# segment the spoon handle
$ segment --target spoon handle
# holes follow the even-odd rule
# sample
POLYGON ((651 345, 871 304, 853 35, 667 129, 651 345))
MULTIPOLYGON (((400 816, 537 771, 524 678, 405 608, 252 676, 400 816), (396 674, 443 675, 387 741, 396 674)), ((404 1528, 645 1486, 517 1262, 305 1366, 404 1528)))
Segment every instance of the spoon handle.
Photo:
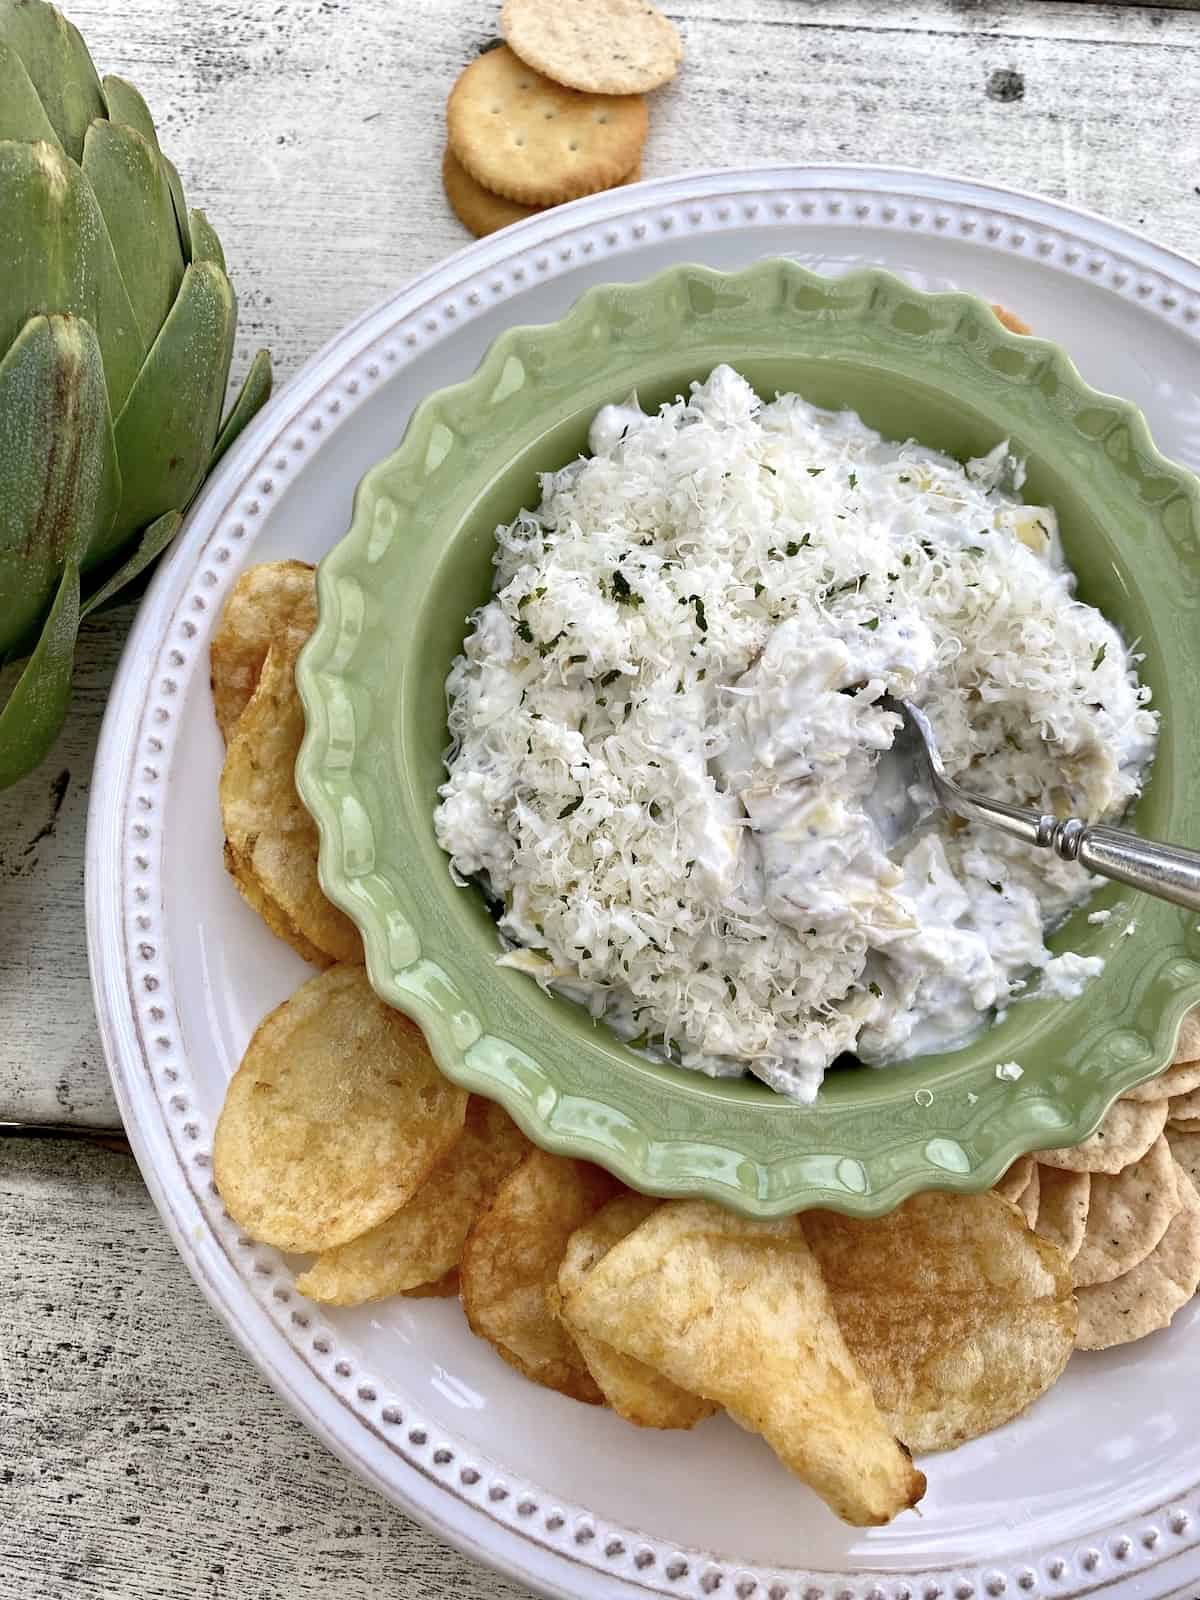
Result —
POLYGON ((1075 861, 1090 871, 1194 911, 1200 911, 1200 851, 1149 840, 1126 830, 1070 819, 1065 820, 969 793, 944 778, 938 786, 945 804, 960 815, 998 827, 1028 843, 1053 850, 1062 860, 1075 861))

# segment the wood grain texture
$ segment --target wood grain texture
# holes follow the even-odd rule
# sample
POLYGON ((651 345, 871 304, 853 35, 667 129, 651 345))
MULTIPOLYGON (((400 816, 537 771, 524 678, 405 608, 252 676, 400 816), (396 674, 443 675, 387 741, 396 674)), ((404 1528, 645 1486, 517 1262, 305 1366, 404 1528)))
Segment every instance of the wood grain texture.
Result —
POLYGON ((406 1600, 522 1600, 525 1591, 460 1557, 353 1478, 285 1409, 216 1323, 149 1205, 133 1158, 74 1146, 13 1140, 0 1143, 0 1523, 4 1533, 0 1600, 99 1600, 377 1600, 381 1595, 406 1600))
MULTIPOLYGON (((153 1212, 129 1157, 64 1143, 0 1140, 0 1526, 0 1600, 207 1600, 516 1598, 521 1590, 473 1567, 360 1486, 290 1418, 205 1308, 153 1212)), ((653 99, 645 176, 765 160, 886 162, 962 173, 1033 190, 1111 215, 1189 254, 1200 254, 1200 115, 1192 89, 1200 16, 1180 9, 1033 0, 895 0, 666 0, 688 52, 678 80, 653 99)), ((65 0, 102 69, 132 77, 146 95, 193 203, 205 207, 221 232, 242 308, 235 378, 260 344, 270 345, 282 380, 358 312, 469 241, 439 190, 444 98, 462 65, 498 34, 496 0, 65 0)), ((116 1120, 91 1010, 83 927, 82 859, 89 772, 106 695, 130 613, 126 610, 84 628, 71 726, 43 770, 0 796, 0 1118, 95 1125, 116 1120)))

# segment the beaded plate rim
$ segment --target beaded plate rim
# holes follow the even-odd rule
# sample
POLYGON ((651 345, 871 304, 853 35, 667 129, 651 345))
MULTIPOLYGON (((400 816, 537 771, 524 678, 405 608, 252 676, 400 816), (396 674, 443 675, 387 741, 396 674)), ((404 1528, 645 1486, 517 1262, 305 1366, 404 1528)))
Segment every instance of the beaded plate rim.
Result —
POLYGON ((1013 1564, 842 1573, 754 1567, 607 1523, 486 1461, 467 1441, 442 1437, 412 1404, 338 1354, 336 1330, 293 1291, 290 1271, 276 1253, 239 1238, 210 1184, 210 1128, 192 1103, 174 1003, 170 939, 160 911, 164 841, 155 812, 170 774, 179 688, 207 657, 206 627, 287 467, 348 421, 361 394, 402 364, 401 357, 462 326, 476 310, 565 269, 578 258, 630 253, 656 238, 798 222, 957 235, 1103 285, 1190 337, 1200 318, 1200 267, 1104 220, 1012 190, 887 167, 778 167, 691 175, 590 198, 469 246, 357 321, 313 359, 255 422, 205 490, 171 560, 162 567, 136 622, 110 699, 95 770, 87 840, 87 926, 97 1013, 115 1094, 150 1193, 199 1286, 265 1376, 315 1433, 368 1482, 457 1546, 547 1593, 567 1597, 732 1594, 739 1600, 975 1600, 1012 1593, 1078 1598, 1154 1581, 1158 1596, 1190 1594, 1200 1573, 1200 1480, 1165 1503, 1138 1509, 1064 1548, 1039 1548, 1013 1564))

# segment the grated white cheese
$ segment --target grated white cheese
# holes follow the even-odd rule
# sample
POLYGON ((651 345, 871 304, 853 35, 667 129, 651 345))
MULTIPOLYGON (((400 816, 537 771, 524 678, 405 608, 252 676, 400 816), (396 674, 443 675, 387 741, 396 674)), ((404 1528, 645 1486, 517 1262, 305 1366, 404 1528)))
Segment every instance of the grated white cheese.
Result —
POLYGON ((495 597, 478 611, 447 683, 452 742, 435 827, 457 876, 479 880, 503 906, 500 929, 516 948, 502 959, 587 1004, 627 1038, 715 1076, 752 1071, 781 1092, 811 1101, 827 1066, 845 1050, 874 1065, 963 1042, 1036 971, 1054 970, 1043 933, 1091 891, 1083 870, 979 828, 940 824, 900 844, 888 835, 887 752, 899 722, 877 704, 885 691, 912 696, 932 717, 950 773, 999 798, 1097 819, 1117 815, 1138 791, 1153 750, 1157 722, 1122 639, 1101 613, 1074 600, 1052 512, 1017 500, 1021 471, 1004 446, 966 468, 915 443, 886 443, 852 412, 826 413, 789 394, 764 407, 732 369, 720 366, 690 397, 647 417, 632 406, 601 411, 592 430, 593 455, 543 479, 541 504, 497 531, 495 597))

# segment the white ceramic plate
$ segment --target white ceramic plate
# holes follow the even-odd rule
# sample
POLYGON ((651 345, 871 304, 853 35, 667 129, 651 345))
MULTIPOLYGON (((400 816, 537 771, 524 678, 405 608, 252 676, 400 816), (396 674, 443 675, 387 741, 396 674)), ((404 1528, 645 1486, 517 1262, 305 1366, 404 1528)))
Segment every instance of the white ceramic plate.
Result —
POLYGON ((247 909, 223 873, 216 787, 222 751, 208 697, 207 639, 232 578, 246 562, 289 556, 318 559, 346 529, 357 478, 398 441, 415 401, 468 374, 502 327, 559 317, 588 285, 640 278, 683 260, 729 269, 780 252, 826 272, 880 262, 926 289, 967 288, 1004 303, 1072 353, 1088 382, 1138 402, 1164 452, 1200 470, 1200 268, 1104 221, 1010 191, 894 170, 831 166, 716 173, 637 186, 584 200, 469 247, 344 332, 271 404, 211 481, 139 613, 111 698, 96 768, 88 841, 88 929, 97 1006, 118 1101, 149 1188, 189 1268, 230 1329, 293 1408, 355 1471, 458 1544, 551 1595, 628 1600, 648 1594, 764 1600, 975 1600, 992 1595, 1191 1597, 1200 1578, 1200 1313, 1191 1306, 1169 1331, 1126 1350, 1074 1360, 1064 1381, 1024 1419, 930 1465, 924 1512, 868 1534, 846 1529, 779 1467, 763 1444, 719 1418, 688 1434, 652 1434, 528 1384, 469 1334, 456 1302, 402 1300, 334 1314, 297 1296, 289 1261, 238 1236, 210 1184, 209 1144, 225 1086, 257 1021, 309 972, 247 909))

